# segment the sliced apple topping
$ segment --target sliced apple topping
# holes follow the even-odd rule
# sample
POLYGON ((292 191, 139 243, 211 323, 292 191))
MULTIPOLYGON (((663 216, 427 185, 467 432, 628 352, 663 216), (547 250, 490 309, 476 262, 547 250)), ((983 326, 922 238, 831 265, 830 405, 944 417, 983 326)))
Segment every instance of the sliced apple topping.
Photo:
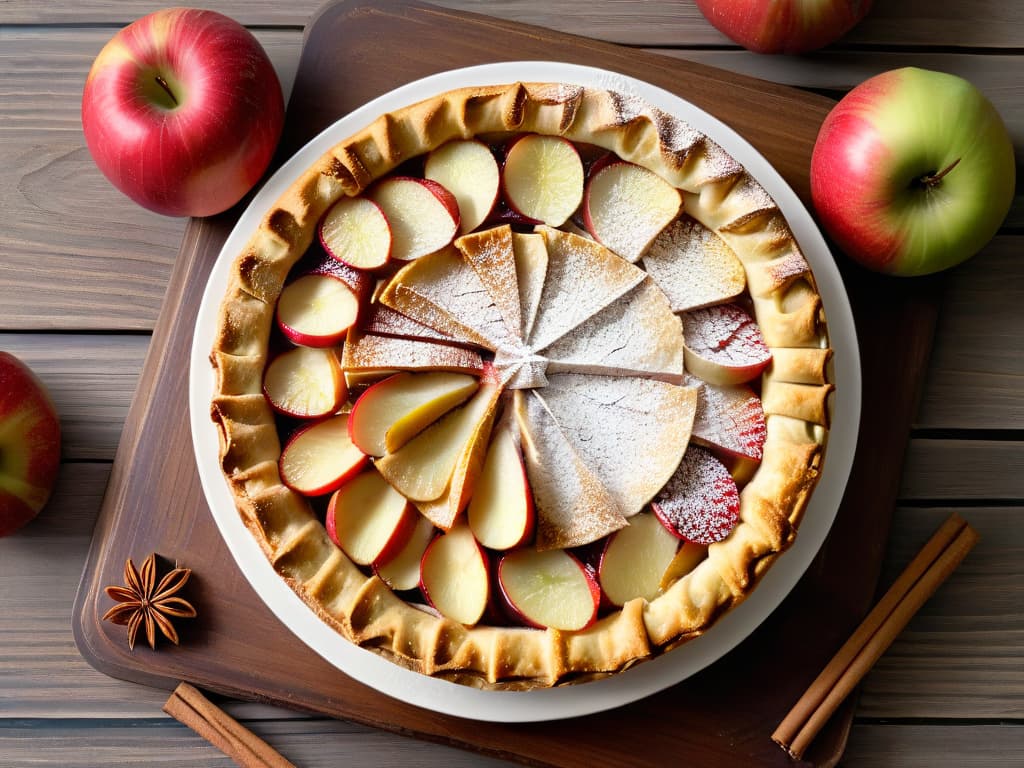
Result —
POLYGON ((300 277, 284 287, 278 301, 276 316, 278 325, 283 334, 295 344, 313 347, 327 347, 340 345, 347 331, 357 320, 360 307, 359 299, 345 282, 332 276, 311 274, 300 277))
POLYGON ((479 354, 471 350, 432 341, 365 334, 353 328, 349 331, 342 353, 342 364, 346 372, 418 371, 444 371, 462 373, 479 373, 483 366, 483 361, 479 354))
POLYGON ((740 295, 746 286, 745 269, 736 254, 721 237, 692 218, 684 215, 665 228, 652 243, 643 258, 643 267, 667 296, 673 312, 683 312, 729 301, 740 295))
POLYGON ((707 546, 688 541, 683 541, 672 560, 665 569, 660 581, 660 589, 665 590, 676 581, 693 571, 707 556, 707 546))
POLYGON ((283 482, 291 489, 308 496, 320 496, 334 491, 363 467, 367 460, 365 453, 355 446, 349 438, 349 414, 339 414, 306 426, 291 436, 282 451, 279 463, 279 470, 283 482))
MULTIPOLYGON (((698 402, 692 437, 695 442, 731 457, 759 462, 763 455, 763 448, 767 435, 766 421, 761 399, 747 386, 719 387, 703 382, 698 383, 698 402)), ((687 381, 694 381, 692 376, 687 381)))
POLYGON ((466 625, 476 624, 481 618, 488 605, 490 594, 490 576, 488 558, 468 527, 463 524, 435 537, 424 553, 420 567, 421 589, 429 604, 447 618, 466 625))
POLYGON ((662 577, 675 555, 680 543, 678 538, 669 532, 653 514, 645 512, 631 518, 630 525, 610 535, 606 541, 598 568, 598 578, 605 596, 611 605, 620 606, 635 598, 653 599, 659 592, 662 577))
POLYGON ((569 631, 583 630, 596 620, 600 599, 600 588, 594 575, 577 557, 562 549, 539 551, 531 549, 519 549, 504 554, 498 562, 498 581, 503 599, 514 616, 528 626, 569 631))
POLYGON ((334 349, 295 347, 280 354, 269 363, 264 373, 263 391, 272 407, 283 414, 299 418, 318 418, 332 414, 339 408, 346 396, 345 378, 334 349))
POLYGON ((471 441, 481 422, 492 416, 500 387, 485 380, 469 402, 447 414, 407 443, 396 452, 387 454, 375 463, 384 478, 408 498, 415 501, 432 501, 444 495, 464 449, 471 441))
POLYGON ((470 528, 480 543, 492 550, 507 550, 526 542, 533 533, 534 515, 532 496, 526 476, 523 460, 512 422, 505 419, 492 435, 485 460, 467 511, 467 520, 470 528))
POLYGON ((362 565, 369 565, 376 561, 386 561, 402 550, 415 527, 418 515, 408 500, 392 488, 374 468, 370 467, 341 485, 331 497, 326 514, 326 527, 329 536, 348 556, 353 562, 362 565))
POLYGON ((507 152, 502 175, 504 198, 510 208, 532 221, 556 227, 564 223, 578 208, 583 196, 584 168, 578 152, 572 143, 561 137, 531 134, 523 136, 514 142, 507 152))
POLYGON ((758 376, 771 361, 771 353, 754 318, 737 304, 724 304, 691 311, 683 315, 683 329, 685 348, 685 362, 687 370, 713 385, 732 386, 747 382, 758 376))
POLYGON ((428 153, 424 166, 424 174, 426 178, 437 182, 454 195, 458 205, 460 216, 460 232, 465 233, 472 232, 485 221, 495 206, 499 196, 500 182, 499 168, 491 149, 478 140, 452 140, 428 153))
POLYGON ((410 261, 439 250, 451 242, 459 229, 459 208, 455 197, 441 185, 431 180, 408 177, 389 177, 378 183, 366 193, 368 198, 380 206, 390 227, 391 235, 391 258, 402 261, 410 261))
POLYGON ((321 244, 328 254, 339 261, 358 269, 375 269, 383 266, 388 262, 392 247, 391 227, 381 207, 375 202, 364 197, 341 198, 330 208, 320 222, 319 233, 321 244))
POLYGON ((369 387, 357 400, 353 406, 348 424, 352 442, 369 455, 378 456, 397 451, 412 438, 445 414, 468 399, 478 389, 477 379, 469 375, 443 372, 430 372, 421 374, 399 373, 369 387))
POLYGON ((599 161, 591 170, 584 199, 584 219, 587 230, 601 243, 631 263, 638 261, 661 231, 677 217, 683 204, 680 191, 647 168, 615 159, 603 163, 599 161))
POLYGON ((419 586, 421 561, 427 547, 434 537, 436 529, 426 517, 418 516, 415 525, 404 546, 391 557, 384 560, 378 558, 373 565, 375 573, 391 588, 398 591, 412 590, 419 586))
POLYGON ((654 513, 669 532, 687 541, 708 545, 726 538, 739 522, 739 493, 735 482, 726 467, 707 450, 696 446, 690 446, 674 474, 652 503, 654 513))

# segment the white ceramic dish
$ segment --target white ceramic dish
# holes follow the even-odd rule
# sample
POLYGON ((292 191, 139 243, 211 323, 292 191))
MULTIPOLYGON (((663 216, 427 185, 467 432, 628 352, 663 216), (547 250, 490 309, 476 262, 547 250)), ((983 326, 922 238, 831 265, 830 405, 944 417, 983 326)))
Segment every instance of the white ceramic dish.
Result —
POLYGON ((746 141, 726 125, 681 98, 642 81, 604 70, 552 62, 509 62, 450 71, 410 83, 374 100, 335 123, 307 144, 266 182, 235 226, 211 272, 196 321, 190 365, 190 418, 197 464, 205 495, 216 523, 240 569, 276 616, 300 639, 342 672, 387 695, 441 713, 488 721, 527 722, 579 716, 609 709, 645 697, 691 676, 730 651, 768 617, 797 582, 821 546, 834 520, 853 460, 860 409, 860 370, 853 318, 839 272, 818 229, 807 210, 775 169, 746 141), (516 81, 565 82, 634 94, 711 136, 765 187, 785 215, 814 272, 827 315, 834 358, 837 393, 824 470, 793 547, 776 562, 750 597, 698 638, 673 651, 610 678, 581 685, 522 692, 478 690, 411 672, 344 640, 314 614, 275 572, 242 522, 218 466, 218 437, 208 412, 215 381, 208 358, 219 306, 227 285, 230 266, 263 215, 286 188, 321 154, 383 113, 451 89, 516 81))

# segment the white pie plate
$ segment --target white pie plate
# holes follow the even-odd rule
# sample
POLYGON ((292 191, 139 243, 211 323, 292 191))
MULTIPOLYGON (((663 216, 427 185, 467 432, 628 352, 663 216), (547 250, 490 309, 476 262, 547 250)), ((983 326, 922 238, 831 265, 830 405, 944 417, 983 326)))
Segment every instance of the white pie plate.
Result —
POLYGON ((610 71, 555 62, 533 61, 491 64, 450 71, 407 84, 372 101, 333 124, 303 147, 266 182, 234 227, 211 272, 196 321, 190 365, 190 418, 197 464, 204 492, 216 523, 240 569, 273 613, 300 639, 343 673, 387 695, 440 713, 495 722, 525 722, 565 718, 599 712, 643 698, 691 676, 726 654, 762 623, 793 588, 822 545, 838 510, 854 455, 860 409, 860 370, 854 323, 842 280, 821 234, 802 203, 775 169, 735 131, 685 100, 645 82, 610 71), (792 548, 776 562, 750 597, 714 624, 704 635, 670 652, 612 677, 580 685, 521 692, 478 690, 411 672, 345 640, 323 622, 278 576, 243 523, 218 466, 218 435, 208 413, 215 382, 208 358, 219 306, 226 289, 231 264, 267 210, 295 179, 322 154, 384 113, 458 87, 516 82, 564 82, 634 94, 712 137, 765 187, 785 215, 815 275, 826 312, 834 355, 836 392, 834 412, 823 472, 792 548))

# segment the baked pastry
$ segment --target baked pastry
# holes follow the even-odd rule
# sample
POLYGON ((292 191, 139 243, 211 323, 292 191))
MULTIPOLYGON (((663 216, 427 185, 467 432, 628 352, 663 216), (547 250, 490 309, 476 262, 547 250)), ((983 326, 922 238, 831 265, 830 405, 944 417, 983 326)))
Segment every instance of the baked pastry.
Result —
POLYGON ((211 354, 217 382, 210 413, 219 430, 221 467, 245 523, 278 573, 315 612, 345 638, 418 672, 477 687, 519 689, 574 683, 616 673, 699 635, 750 593, 775 559, 791 544, 820 472, 831 407, 828 332, 813 275, 780 211, 765 190, 711 138, 631 96, 566 84, 517 83, 452 91, 382 116, 317 159, 270 209, 234 263, 211 354), (338 281, 359 306, 355 322, 339 309, 338 281))

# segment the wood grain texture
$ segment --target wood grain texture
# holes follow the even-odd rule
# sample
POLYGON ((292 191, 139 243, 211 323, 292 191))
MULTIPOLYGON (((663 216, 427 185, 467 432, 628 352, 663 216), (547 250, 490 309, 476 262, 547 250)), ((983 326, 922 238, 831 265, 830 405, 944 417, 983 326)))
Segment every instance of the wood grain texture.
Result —
POLYGON ((1017 441, 950 439, 919 439, 911 442, 907 455, 903 481, 900 490, 900 498, 907 500, 932 501, 953 500, 985 502, 991 500, 1013 501, 1024 498, 1024 455, 1017 441))
MULTIPOLYGON (((434 5, 479 13, 623 44, 671 46, 702 45, 732 45, 729 40, 708 24, 691 0, 649 0, 641 4, 619 0, 596 3, 585 0, 565 0, 555 3, 532 0, 435 0, 434 5)), ((936 3, 925 0, 890 0, 876 3, 869 16, 840 44, 907 45, 1010 48, 1020 46, 1024 25, 1018 6, 999 0, 968 0, 954 4, 936 3)), ((38 3, 31 0, 9 0, 0 6, 0 24, 99 23, 121 25, 155 9, 144 0, 123 0, 115 4, 105 0, 83 0, 71 6, 60 3, 38 3)), ((249 25, 276 25, 303 26, 321 4, 321 0, 299 0, 287 4, 271 0, 211 0, 203 5, 232 16, 249 25)))

